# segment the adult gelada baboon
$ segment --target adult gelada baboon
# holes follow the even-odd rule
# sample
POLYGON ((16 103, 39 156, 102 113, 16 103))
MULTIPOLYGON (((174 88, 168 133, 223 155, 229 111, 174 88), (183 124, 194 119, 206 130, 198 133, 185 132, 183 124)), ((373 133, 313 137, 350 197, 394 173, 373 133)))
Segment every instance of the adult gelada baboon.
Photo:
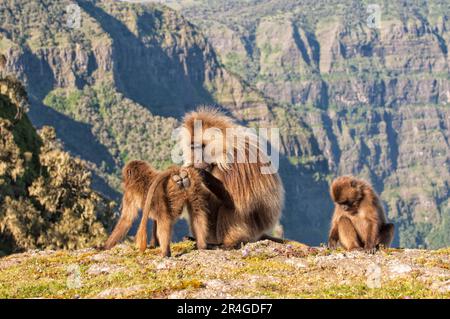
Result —
POLYGON ((267 173, 268 164, 267 155, 261 149, 254 139, 239 139, 240 132, 244 133, 243 127, 238 125, 229 117, 212 108, 201 108, 196 111, 189 113, 184 117, 181 135, 181 146, 186 166, 192 165, 197 168, 205 169, 205 180, 215 179, 222 183, 232 200, 232 206, 210 200, 208 243, 222 244, 227 248, 236 247, 239 243, 251 242, 266 238, 281 241, 265 234, 274 227, 280 217, 284 201, 284 191, 281 180, 277 172, 272 171, 267 173), (235 141, 235 136, 229 136, 227 130, 234 129, 239 143, 235 141), (257 153, 256 161, 249 160, 257 153), (196 158, 200 152, 200 159, 196 158), (199 132, 199 122, 201 127, 199 132))

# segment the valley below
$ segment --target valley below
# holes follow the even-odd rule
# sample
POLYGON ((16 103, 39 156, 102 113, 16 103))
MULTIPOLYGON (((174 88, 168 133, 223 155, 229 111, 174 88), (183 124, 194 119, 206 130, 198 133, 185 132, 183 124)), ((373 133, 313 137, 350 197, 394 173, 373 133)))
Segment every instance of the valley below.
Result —
POLYGON ((129 159, 143 159, 162 169, 171 164, 170 155, 173 145, 171 135, 185 113, 201 105, 215 105, 240 123, 250 127, 279 127, 281 136, 280 171, 286 191, 286 202, 281 223, 285 236, 312 245, 325 242, 332 210, 328 190, 330 181, 338 175, 353 174, 370 181, 381 196, 389 218, 398 227, 394 246, 410 248, 441 248, 450 244, 450 168, 450 86, 448 46, 450 42, 449 6, 446 1, 413 2, 403 5, 397 2, 374 1, 382 9, 380 28, 372 28, 367 25, 367 5, 359 1, 264 0, 260 1, 162 1, 146 4, 106 1, 46 1, 4 0, 0 5, 0 50, 7 58, 6 73, 15 75, 25 84, 30 101, 29 117, 35 127, 53 126, 66 151, 87 162, 92 173, 92 187, 118 202, 121 195, 120 170, 129 159), (79 13, 79 27, 71 24, 69 5, 75 5, 79 13))

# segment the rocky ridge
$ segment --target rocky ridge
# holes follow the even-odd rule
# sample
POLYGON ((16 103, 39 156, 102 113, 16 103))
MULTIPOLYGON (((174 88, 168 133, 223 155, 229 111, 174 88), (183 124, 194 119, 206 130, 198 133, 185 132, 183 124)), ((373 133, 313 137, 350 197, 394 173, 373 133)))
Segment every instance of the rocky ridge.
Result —
POLYGON ((219 250, 197 251, 191 241, 173 244, 174 257, 166 258, 159 257, 159 249, 151 249, 142 254, 130 244, 122 244, 109 251, 98 251, 94 249, 86 249, 75 251, 32 251, 0 258, 0 297, 5 298, 236 298, 445 298, 450 298, 450 255, 448 250, 389 249, 370 255, 360 252, 330 251, 322 247, 310 247, 294 242, 279 244, 267 241, 244 245, 241 249, 225 251, 219 250))

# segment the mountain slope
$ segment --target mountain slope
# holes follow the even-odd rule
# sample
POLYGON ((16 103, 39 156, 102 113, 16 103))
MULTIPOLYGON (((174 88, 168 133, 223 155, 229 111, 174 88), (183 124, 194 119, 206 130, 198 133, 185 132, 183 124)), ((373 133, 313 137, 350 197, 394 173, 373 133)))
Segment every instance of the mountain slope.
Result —
POLYGON ((286 237, 314 244, 325 242, 332 208, 328 193, 329 180, 337 175, 351 173, 370 180, 385 202, 389 216, 398 226, 396 244, 409 247, 425 246, 438 247, 449 245, 450 210, 448 204, 450 151, 448 143, 449 65, 447 48, 449 43, 448 4, 440 0, 405 6, 383 2, 381 30, 368 28, 366 6, 358 1, 212 1, 166 2, 180 10, 182 14, 161 5, 102 1, 40 1, 8 0, 0 3, 0 14, 5 18, 0 23, 0 50, 8 56, 7 70, 25 81, 31 97, 30 117, 35 125, 52 124, 70 152, 89 161, 95 174, 94 186, 110 196, 118 198, 120 189, 119 170, 128 159, 144 159, 161 168, 170 163, 171 133, 184 113, 202 104, 216 104, 246 126, 278 126, 281 132, 280 169, 287 197, 282 222, 286 237), (80 6, 80 28, 67 23, 72 18, 66 7, 70 4, 80 6))
POLYGON ((106 173, 112 173, 125 159, 142 157, 160 166, 161 156, 167 158, 170 148, 158 145, 170 141, 170 134, 175 125, 172 117, 180 117, 187 111, 199 105, 219 102, 242 119, 267 118, 268 108, 261 96, 244 85, 236 78, 220 67, 211 48, 192 26, 175 12, 165 8, 149 7, 124 3, 79 1, 51 2, 6 1, 0 7, 1 13, 5 18, 2 22, 2 46, 8 57, 7 71, 15 74, 26 83, 30 93, 32 106, 30 116, 37 125, 52 123, 71 151, 97 164, 104 162, 103 166, 106 173), (81 7, 81 28, 71 28, 67 23, 66 6, 76 4, 81 7), (138 115, 144 125, 133 125, 138 115), (154 122, 161 127, 162 132, 151 126, 154 122), (79 140, 88 142, 81 146, 79 140), (164 148, 161 155, 157 148, 164 148))
MULTIPOLYGON (((0 3, 0 14, 6 18, 1 21, 1 48, 7 56, 7 71, 15 74, 26 83, 31 100, 30 117, 36 125, 52 124, 69 151, 90 162, 95 175, 94 185, 110 196, 118 199, 120 187, 119 172, 126 160, 143 159, 160 168, 170 164, 171 131, 179 124, 178 120, 185 112, 203 104, 214 104, 242 123, 254 127, 275 125, 282 128, 286 145, 293 145, 296 157, 313 158, 318 149, 311 139, 311 130, 302 122, 290 120, 296 117, 287 109, 266 98, 257 90, 223 67, 217 59, 215 52, 200 31, 173 10, 159 5, 146 5, 107 1, 79 1, 60 2, 44 1, 30 3, 26 1, 8 1, 0 3), (73 28, 67 22, 67 4, 79 5, 81 16, 80 28, 73 28)), ((289 199, 301 194, 307 198, 305 202, 288 201, 283 219, 286 235, 292 238, 313 242, 324 241, 331 209, 329 200, 322 199, 327 186, 324 180, 317 183, 314 168, 296 167, 283 155, 281 171, 286 176, 302 176, 302 183, 286 180, 289 199)))
POLYGON ((114 204, 91 189, 91 175, 81 159, 71 157, 68 153, 63 151, 52 127, 45 127, 37 133, 25 113, 27 106, 27 95, 21 83, 11 76, 0 76, 0 255, 31 249, 60 248, 80 248, 102 244, 108 231, 114 222, 113 208, 114 204))
MULTIPOLYGON (((355 174, 371 181, 384 200, 390 217, 397 223, 400 245, 409 247, 424 246, 438 247, 448 245, 450 211, 448 199, 450 195, 449 180, 450 151, 448 140, 450 93, 450 77, 448 47, 450 43, 450 8, 448 1, 404 2, 373 1, 369 4, 379 4, 381 9, 381 28, 370 28, 367 24, 369 3, 358 1, 291 1, 271 0, 249 1, 234 0, 226 1, 165 1, 169 5, 174 6, 204 31, 225 65, 275 101, 297 111, 297 117, 313 131, 311 139, 316 141, 319 155, 325 159, 326 165, 315 169, 328 176, 355 174)), ((295 155, 295 150, 287 146, 285 153, 289 156, 295 155)))

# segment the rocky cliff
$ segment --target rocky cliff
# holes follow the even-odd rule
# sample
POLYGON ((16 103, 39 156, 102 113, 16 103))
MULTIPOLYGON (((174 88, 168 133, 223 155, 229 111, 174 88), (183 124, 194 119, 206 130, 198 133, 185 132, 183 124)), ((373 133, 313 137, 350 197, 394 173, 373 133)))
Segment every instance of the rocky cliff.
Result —
MULTIPOLYGON (((120 189, 119 170, 126 160, 138 158, 151 161, 157 168, 167 166, 170 161, 171 133, 184 113, 202 104, 215 104, 244 124, 252 126, 282 125, 287 144, 294 144, 296 155, 309 154, 314 147, 308 127, 295 119, 288 108, 276 104, 239 77, 222 66, 213 49, 201 32, 178 13, 166 7, 104 1, 29 2, 25 1, 5 1, 0 6, 0 11, 3 17, 1 47, 7 58, 6 70, 15 74, 26 83, 31 100, 30 117, 36 125, 52 124, 63 141, 66 148, 90 163, 95 174, 94 185, 110 196, 118 198, 120 189), (80 26, 72 23, 73 5, 79 9, 80 26)), ((317 184, 313 178, 314 171, 292 165, 285 156, 282 162, 284 174, 294 176, 303 174, 308 184, 300 185, 294 180, 287 187, 293 196, 302 193, 309 199, 303 203, 290 202, 285 218, 286 224, 294 226, 286 228, 287 236, 317 242, 325 236, 330 210, 329 202, 323 200, 326 183, 317 184), (304 211, 315 199, 321 209, 313 214, 314 226, 304 211), (314 189, 324 190, 314 194, 314 189)))
POLYGON ((315 244, 325 241, 332 208, 328 195, 328 183, 333 176, 351 173, 369 179, 382 196, 390 217, 398 227, 396 244, 411 247, 424 246, 441 247, 449 244, 450 210, 448 206, 449 184, 448 106, 450 102, 447 47, 449 40, 448 5, 441 1, 404 5, 381 1, 381 29, 368 28, 366 7, 358 1, 288 1, 274 0, 252 1, 166 1, 180 12, 157 4, 135 4, 106 1, 41 1, 7 0, 0 3, 0 50, 8 56, 7 70, 25 81, 31 97, 30 117, 36 125, 52 124, 68 150, 90 162, 95 173, 94 186, 117 199, 119 188, 118 171, 125 161, 136 158, 150 160, 156 167, 165 167, 170 160, 171 132, 184 112, 202 104, 216 104, 244 124, 252 126, 272 125, 281 128, 281 174, 288 194, 282 222, 287 237, 315 244))
POLYGON ((175 125, 174 118, 179 118, 188 110, 194 109, 198 105, 219 103, 241 120, 255 120, 267 119, 269 115, 268 105, 261 94, 247 86, 236 77, 220 66, 214 51, 203 36, 187 21, 175 12, 163 7, 135 5, 125 3, 80 1, 51 2, 5 1, 0 6, 2 21, 1 47, 7 58, 6 71, 17 75, 28 87, 32 105, 30 116, 37 125, 50 124, 55 126, 69 150, 102 167, 105 175, 112 174, 128 157, 148 159, 160 166, 162 161, 167 161, 170 148, 162 144, 170 144, 170 134, 175 125), (79 19, 80 26, 69 24, 73 20, 79 19), (80 141, 87 142, 80 146, 80 141))
MULTIPOLYGON (((323 159, 325 165, 314 169, 325 175, 356 174, 371 181, 384 200, 390 217, 399 225, 399 243, 403 246, 440 246, 448 244, 449 196, 449 155, 448 136, 450 89, 448 46, 450 38, 449 25, 450 6, 445 1, 407 2, 372 1, 370 5, 379 4, 381 21, 378 28, 368 24, 371 13, 366 2, 354 1, 280 1, 276 0, 236 1, 199 1, 193 2, 167 1, 202 29, 225 65, 276 102, 296 111, 296 117, 312 131, 311 139, 317 148, 313 150, 312 162, 316 165, 323 159)), ((296 149, 293 142, 283 146, 288 158, 298 162, 296 149)))

